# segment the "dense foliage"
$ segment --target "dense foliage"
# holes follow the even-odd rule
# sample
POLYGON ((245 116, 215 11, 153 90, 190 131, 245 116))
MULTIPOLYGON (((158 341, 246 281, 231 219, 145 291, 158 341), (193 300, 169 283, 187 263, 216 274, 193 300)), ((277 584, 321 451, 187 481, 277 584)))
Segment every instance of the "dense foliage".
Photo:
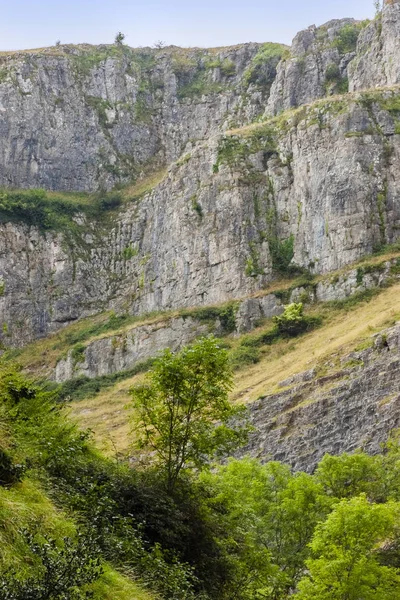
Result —
POLYGON ((218 453, 227 455, 246 441, 246 432, 237 419, 242 413, 241 407, 232 405, 228 399, 228 394, 232 387, 232 377, 228 353, 218 345, 218 341, 213 336, 199 340, 176 354, 167 349, 155 362, 144 384, 136 386, 132 391, 136 417, 135 427, 138 448, 147 449, 154 453, 157 463, 166 476, 167 489, 170 493, 176 486, 182 472, 195 468, 200 470, 218 453))
POLYGON ((8 190, 2 189, 0 193, 0 223, 14 221, 37 227, 43 232, 49 230, 68 232, 79 228, 77 218, 82 217, 99 218, 105 213, 119 207, 123 201, 120 194, 116 192, 109 193, 101 192, 90 196, 83 194, 51 194, 42 189, 22 190, 8 190))
MULTIPOLYGON (((289 467, 273 461, 263 465, 254 459, 230 460, 226 465, 199 471, 183 469, 172 489, 168 490, 159 468, 136 469, 104 458, 92 449, 88 436, 75 428, 52 393, 22 376, 17 370, 4 366, 0 375, 0 443, 3 473, 0 486, 0 591, 8 600, 81 599, 102 587, 93 587, 108 561, 156 591, 160 598, 175 600, 286 600, 292 597, 301 600, 347 600, 392 599, 400 597, 400 447, 394 438, 378 457, 360 453, 324 457, 314 474, 293 473, 289 467)), ((195 380, 195 374, 183 371, 200 350, 198 346, 191 355, 167 355, 153 373, 162 380, 168 365, 181 385, 188 377, 188 391, 195 380), (182 364, 182 356, 190 362, 182 364)), ((226 366, 213 339, 200 348, 210 353, 203 365, 211 363, 223 378, 226 366)), ((105 597, 96 591, 96 600, 105 597)))

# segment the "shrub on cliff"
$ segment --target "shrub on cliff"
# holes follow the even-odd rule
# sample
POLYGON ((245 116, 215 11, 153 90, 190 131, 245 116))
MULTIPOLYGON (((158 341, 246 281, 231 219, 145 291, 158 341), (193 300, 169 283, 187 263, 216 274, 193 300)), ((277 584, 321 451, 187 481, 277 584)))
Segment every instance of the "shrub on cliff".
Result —
POLYGON ((280 335, 296 336, 308 330, 317 325, 321 321, 316 317, 311 317, 304 314, 304 308, 302 303, 291 303, 285 307, 285 309, 282 315, 274 317, 274 321, 280 335))

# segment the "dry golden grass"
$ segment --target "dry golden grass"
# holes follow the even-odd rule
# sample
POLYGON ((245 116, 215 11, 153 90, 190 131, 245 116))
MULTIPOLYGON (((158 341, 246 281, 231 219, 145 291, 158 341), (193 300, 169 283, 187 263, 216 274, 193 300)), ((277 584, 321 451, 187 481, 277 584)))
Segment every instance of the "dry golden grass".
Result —
POLYGON ((121 190, 122 196, 126 202, 133 199, 137 199, 149 192, 164 180, 167 175, 167 170, 164 166, 156 171, 144 176, 133 184, 128 186, 121 190))
POLYGON ((394 323, 400 316, 400 283, 383 291, 369 303, 362 303, 349 311, 337 313, 328 324, 315 331, 293 340, 283 341, 270 347, 264 357, 259 363, 240 372, 236 378, 233 399, 245 402, 252 401, 263 395, 267 395, 276 391, 278 383, 297 373, 310 369, 326 361, 330 357, 337 354, 344 355, 352 351, 362 342, 380 330, 394 323))
POLYGON ((128 451, 132 438, 129 424, 131 413, 129 406, 129 389, 143 379, 144 375, 140 374, 120 382, 113 387, 105 390, 94 397, 75 402, 70 404, 70 414, 78 423, 81 428, 92 430, 95 445, 108 456, 124 455, 128 451))
MULTIPOLYGON (((383 291, 371 301, 361 303, 350 310, 334 312, 330 321, 324 326, 297 339, 284 340, 266 349, 264 357, 258 364, 248 367, 237 374, 235 380, 235 387, 232 396, 232 401, 249 402, 261 396, 277 392, 278 383, 297 373, 319 366, 329 360, 352 351, 375 333, 392 324, 400 317, 400 283, 383 291)), ((117 453, 126 453, 132 440, 129 423, 129 411, 125 408, 129 401, 129 388, 140 380, 144 375, 138 375, 106 390, 93 398, 74 403, 71 407, 72 414, 83 428, 93 429, 95 444, 109 455, 117 453)))

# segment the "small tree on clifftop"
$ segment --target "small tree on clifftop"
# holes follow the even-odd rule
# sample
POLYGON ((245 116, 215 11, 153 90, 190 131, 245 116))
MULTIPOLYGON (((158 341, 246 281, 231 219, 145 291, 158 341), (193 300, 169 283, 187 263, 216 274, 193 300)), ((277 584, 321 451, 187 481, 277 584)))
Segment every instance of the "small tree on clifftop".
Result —
POLYGON ((120 45, 122 45, 125 38, 125 34, 121 33, 123 32, 118 32, 115 37, 115 44, 120 45))

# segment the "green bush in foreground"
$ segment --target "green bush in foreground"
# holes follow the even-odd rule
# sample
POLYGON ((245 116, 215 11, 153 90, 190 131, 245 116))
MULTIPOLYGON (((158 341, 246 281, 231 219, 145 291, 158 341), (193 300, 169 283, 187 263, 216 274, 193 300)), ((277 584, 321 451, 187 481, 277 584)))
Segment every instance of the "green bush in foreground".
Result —
POLYGON ((40 533, 33 535, 31 531, 24 531, 23 533, 30 551, 36 562, 34 574, 24 580, 20 579, 17 570, 13 569, 4 574, 0 574, 0 596, 2 600, 84 600, 91 597, 89 591, 84 587, 98 579, 102 572, 100 551, 88 532, 83 532, 78 535, 77 540, 65 537, 60 545, 55 539, 43 537, 40 533))

